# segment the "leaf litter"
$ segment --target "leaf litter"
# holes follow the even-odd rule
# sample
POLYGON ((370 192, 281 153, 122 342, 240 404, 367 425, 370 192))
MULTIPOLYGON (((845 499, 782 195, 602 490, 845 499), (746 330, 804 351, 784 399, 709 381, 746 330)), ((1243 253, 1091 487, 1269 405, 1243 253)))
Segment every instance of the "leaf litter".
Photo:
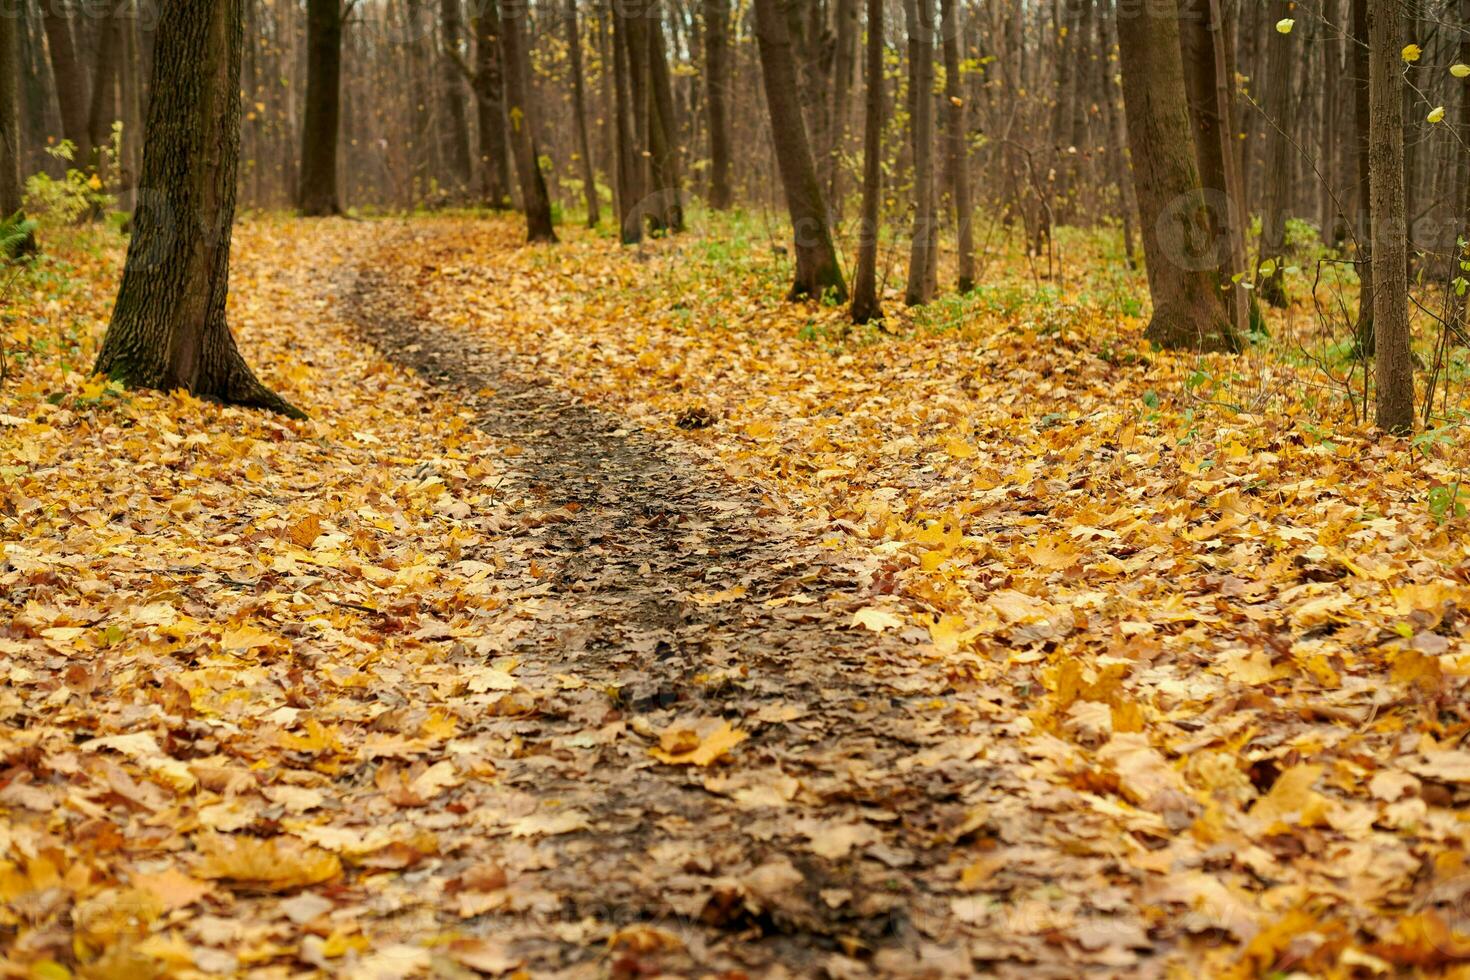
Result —
POLYGON ((1422 460, 1341 426, 1330 442, 1305 433, 1298 414, 1208 417, 1152 393, 1175 391, 1201 361, 1146 351, 1136 322, 1078 304, 1059 326, 1004 309, 947 332, 896 319, 890 337, 803 341, 839 333, 840 311, 784 306, 760 266, 712 269, 697 239, 654 243, 634 255, 582 234, 556 249, 520 248, 511 222, 446 219, 393 225, 256 219, 240 227, 232 322, 263 377, 316 417, 296 424, 169 395, 122 392, 85 377, 118 273, 117 247, 61 254, 86 272, 23 296, 6 318, 13 336, 78 335, 76 353, 37 357, 5 391, 0 439, 0 673, 0 925, 16 968, 41 976, 288 975, 308 967, 363 976, 740 972, 906 975, 1154 973, 1365 975, 1464 969, 1470 958, 1465 548, 1459 527, 1423 506, 1429 487, 1451 485, 1459 462, 1448 449, 1422 460))

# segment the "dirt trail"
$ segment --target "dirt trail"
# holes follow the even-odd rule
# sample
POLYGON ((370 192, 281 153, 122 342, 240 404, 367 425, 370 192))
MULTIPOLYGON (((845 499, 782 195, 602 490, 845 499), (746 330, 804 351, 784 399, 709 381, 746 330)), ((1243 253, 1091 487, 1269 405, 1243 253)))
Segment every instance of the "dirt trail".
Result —
MULTIPOLYGON (((554 692, 529 716, 484 719, 483 729, 520 746, 482 802, 572 829, 505 858, 517 866, 519 897, 467 925, 511 940, 533 970, 588 975, 744 970, 753 975, 963 975, 975 970, 1075 976, 1078 948, 1037 938, 1037 922, 1013 929, 1037 889, 1086 916, 1086 895, 1108 890, 1096 860, 1070 863, 1072 881, 1057 878, 1035 849, 1065 830, 1017 801, 1024 768, 1004 744, 1008 711, 956 690, 900 640, 848 628, 853 611, 872 602, 872 575, 742 487, 714 477, 659 439, 574 401, 477 337, 437 325, 415 311, 410 270, 386 263, 361 267, 344 300, 349 317, 378 348, 471 406, 484 430, 521 451, 502 491, 514 511, 541 516, 518 560, 536 564, 537 586, 510 589, 510 599, 536 611, 512 646, 523 661, 516 674, 554 692), (676 720, 722 719, 750 736, 720 764, 706 767, 661 764, 648 751, 676 720), (961 892, 960 870, 984 858, 991 862, 983 893, 961 892), (964 717, 986 719, 955 726, 952 713, 965 700, 964 717), (607 933, 627 926, 613 952, 607 933)), ((1103 942, 1103 960, 1130 961, 1124 947, 1103 942)), ((416 254, 406 241, 393 243, 390 254, 416 254)), ((506 578, 522 582, 526 567, 507 567, 506 578)), ((1133 923, 1118 922, 1124 935, 1143 936, 1133 923)))

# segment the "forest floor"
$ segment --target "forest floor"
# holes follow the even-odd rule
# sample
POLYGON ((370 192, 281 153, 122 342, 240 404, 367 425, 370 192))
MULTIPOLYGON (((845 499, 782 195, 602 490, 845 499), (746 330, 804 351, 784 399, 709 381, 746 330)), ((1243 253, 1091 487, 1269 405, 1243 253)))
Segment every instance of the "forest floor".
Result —
POLYGON ((115 287, 121 248, 96 233, 60 238, 6 298, 8 374, 0 395, 0 938, 12 976, 354 975, 882 975, 1356 976, 1470 971, 1469 560, 1457 478, 1470 456, 1449 431, 1411 445, 1367 434, 1310 355, 1293 357, 1285 339, 1313 328, 1308 310, 1278 323, 1274 345, 1245 358, 1171 356, 1142 344, 1137 276, 1108 273, 1081 238, 1065 285, 1042 283, 1018 256, 997 260, 977 295, 849 331, 838 309, 780 304, 785 259, 745 223, 629 250, 574 228, 560 247, 523 248, 514 221, 463 217, 377 222, 250 220, 238 228, 231 315, 243 348, 262 376, 314 416, 299 424, 171 395, 125 392, 86 377, 115 287))

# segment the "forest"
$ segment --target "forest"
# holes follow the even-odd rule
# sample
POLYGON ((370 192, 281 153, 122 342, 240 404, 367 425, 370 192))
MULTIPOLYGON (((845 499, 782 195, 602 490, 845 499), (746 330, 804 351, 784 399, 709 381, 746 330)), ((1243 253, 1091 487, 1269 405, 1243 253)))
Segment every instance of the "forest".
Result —
POLYGON ((1082 977, 1470 977, 1470 203, 1470 0, 0 0, 0 976, 34 980, 241 977, 1082 977))

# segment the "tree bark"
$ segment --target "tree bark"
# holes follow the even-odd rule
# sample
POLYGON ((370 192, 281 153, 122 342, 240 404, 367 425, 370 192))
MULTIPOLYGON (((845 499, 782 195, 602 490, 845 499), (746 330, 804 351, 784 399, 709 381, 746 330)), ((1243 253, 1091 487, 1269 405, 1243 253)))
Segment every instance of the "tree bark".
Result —
POLYGON ((340 214, 342 210, 338 188, 338 158, 341 82, 341 49, 343 26, 342 0, 309 0, 307 15, 307 80, 302 132, 302 158, 297 203, 301 214, 307 216, 330 216, 340 214))
POLYGON ((586 223, 588 228, 596 228, 600 221, 600 208, 586 115, 584 77, 580 30, 575 0, 566 0, 566 24, 572 82, 576 131, 584 186, 584 197, 587 212, 586 223))
POLYGON ((969 293, 975 287, 975 264, 969 166, 968 141, 966 129, 966 105, 961 85, 961 66, 959 48, 959 28, 955 0, 940 0, 942 43, 946 75, 947 139, 957 234, 958 260, 958 288, 961 293, 969 293))
POLYGON ((504 72, 500 46, 500 26, 497 5, 491 1, 481 4, 475 23, 476 45, 475 82, 481 163, 481 184, 483 200, 491 208, 501 210, 511 207, 511 191, 506 130, 506 112, 504 98, 504 72))
POLYGON ((867 0, 866 79, 864 138, 864 173, 860 240, 850 317, 853 323, 861 324, 882 318, 883 314, 876 286, 876 274, 882 182, 882 143, 884 120, 884 0, 867 0))
POLYGON ((1120 14, 1117 21, 1128 132, 1153 311, 1144 336, 1163 347, 1204 351, 1236 351, 1241 343, 1216 294, 1221 269, 1198 171, 1186 94, 1179 36, 1179 16, 1173 0, 1150 0, 1120 14))
POLYGON ((238 351, 226 319, 231 233, 235 210, 240 141, 240 72, 243 41, 241 0, 175 0, 161 8, 141 186, 149 190, 140 200, 116 305, 94 371, 130 386, 166 390, 183 389, 196 396, 267 409, 300 418, 304 414, 267 388, 255 376, 238 351))
POLYGON ((501 22, 501 48, 506 69, 505 76, 513 155, 521 188, 523 205, 527 221, 527 242, 556 243, 551 206, 544 175, 540 167, 534 122, 528 97, 529 83, 529 58, 522 29, 528 10, 525 0, 505 0, 501 22))
POLYGON ((772 135, 794 234, 796 269, 788 298, 833 296, 840 301, 848 298, 828 223, 828 216, 802 116, 794 55, 781 0, 755 0, 756 32, 772 135))
POLYGON ((75 163, 84 164, 90 159, 91 147, 88 131, 88 117, 89 105, 85 70, 78 58, 71 20, 64 5, 49 2, 43 4, 45 29, 51 64, 61 114, 63 136, 75 145, 75 163))
MULTIPOLYGON (((1268 128, 1266 138, 1266 164, 1263 180, 1264 185, 1261 244, 1257 264, 1257 293, 1262 301, 1274 307, 1283 308, 1288 304, 1284 273, 1286 217, 1295 181, 1294 157, 1289 136, 1294 131, 1297 99, 1294 78, 1297 54, 1289 40, 1271 28, 1267 40, 1270 45, 1266 71, 1268 128)), ((1272 0, 1266 20, 1272 24, 1291 15, 1293 0, 1272 0)))
POLYGON ((1106 143, 1118 199, 1118 209, 1122 227, 1124 251, 1127 264, 1130 269, 1138 268, 1135 250, 1134 218, 1137 208, 1130 165, 1125 148, 1125 123, 1117 102, 1116 85, 1110 63, 1111 53, 1117 46, 1115 27, 1116 8, 1104 11, 1100 24, 1103 43, 1103 55, 1099 60, 1101 76, 1100 82, 1106 131, 1106 143))
POLYGON ((729 48, 730 0, 703 0, 703 17, 706 79, 705 79, 711 161, 710 192, 709 206, 717 210, 725 210, 731 207, 733 200, 731 184, 731 142, 727 95, 730 75, 729 48))
POLYGON ((914 60, 911 76, 913 81, 912 106, 912 139, 914 150, 914 200, 915 212, 905 301, 910 306, 924 305, 934 300, 937 290, 937 262, 938 228, 933 154, 934 134, 934 101, 932 92, 934 73, 934 25, 933 0, 904 0, 910 47, 914 60))
POLYGON ((1407 434, 1413 430, 1413 380, 1408 309, 1408 243, 1404 182, 1403 63, 1401 57, 1404 36, 1399 0, 1369 0, 1370 117, 1370 184, 1374 278, 1373 301, 1375 344, 1375 403, 1377 427, 1392 434, 1407 434))

